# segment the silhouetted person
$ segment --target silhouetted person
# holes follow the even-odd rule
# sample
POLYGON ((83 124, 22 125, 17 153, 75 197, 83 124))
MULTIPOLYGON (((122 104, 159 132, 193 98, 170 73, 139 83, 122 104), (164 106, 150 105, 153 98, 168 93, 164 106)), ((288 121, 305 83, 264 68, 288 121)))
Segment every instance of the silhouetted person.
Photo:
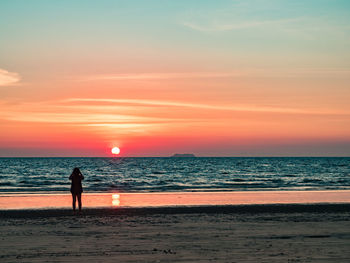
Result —
POLYGON ((73 169, 72 173, 69 178, 71 181, 71 190, 73 202, 73 211, 77 210, 76 209, 76 199, 78 199, 79 211, 80 213, 82 205, 81 199, 81 195, 83 191, 82 186, 82 180, 84 180, 84 177, 80 171, 80 169, 76 167, 76 168, 73 169))

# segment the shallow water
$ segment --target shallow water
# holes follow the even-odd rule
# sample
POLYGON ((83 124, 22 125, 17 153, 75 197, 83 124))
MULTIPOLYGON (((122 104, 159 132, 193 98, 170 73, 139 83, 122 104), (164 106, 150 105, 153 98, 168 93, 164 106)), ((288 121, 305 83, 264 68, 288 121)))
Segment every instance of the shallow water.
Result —
POLYGON ((160 192, 183 191, 220 191, 271 190, 305 190, 350 189, 350 157, 312 158, 223 158, 209 157, 207 158, 0 158, 0 192, 64 192, 69 190, 70 184, 68 177, 74 167, 79 167, 86 178, 83 183, 84 191, 91 192, 160 192))

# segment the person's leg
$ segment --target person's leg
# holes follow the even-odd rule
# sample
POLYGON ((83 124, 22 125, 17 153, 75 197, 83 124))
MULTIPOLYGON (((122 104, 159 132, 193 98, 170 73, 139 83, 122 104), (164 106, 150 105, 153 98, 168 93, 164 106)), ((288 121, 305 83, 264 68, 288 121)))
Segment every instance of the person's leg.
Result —
POLYGON ((72 193, 72 198, 73 202, 72 200, 73 211, 77 210, 76 209, 76 194, 74 193, 72 193))
POLYGON ((82 206, 81 193, 79 193, 78 195, 77 193, 79 207, 79 211, 81 211, 82 206))

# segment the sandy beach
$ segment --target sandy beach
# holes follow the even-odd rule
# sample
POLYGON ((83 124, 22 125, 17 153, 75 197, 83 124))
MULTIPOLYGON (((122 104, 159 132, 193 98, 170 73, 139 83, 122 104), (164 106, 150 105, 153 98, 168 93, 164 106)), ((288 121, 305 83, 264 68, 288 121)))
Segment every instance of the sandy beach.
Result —
POLYGON ((70 209, 0 210, 0 229, 1 235, 0 262, 167 262, 350 262, 350 204, 275 204, 270 205, 189 206, 146 208, 89 208, 84 210, 81 215, 74 215, 70 209))

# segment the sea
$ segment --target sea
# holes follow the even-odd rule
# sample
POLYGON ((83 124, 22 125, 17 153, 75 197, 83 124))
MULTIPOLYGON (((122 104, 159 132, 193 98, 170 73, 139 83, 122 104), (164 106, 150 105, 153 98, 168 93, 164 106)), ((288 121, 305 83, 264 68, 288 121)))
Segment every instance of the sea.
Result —
POLYGON ((74 167, 79 167, 85 178, 83 182, 84 192, 98 193, 119 192, 185 192, 230 191, 319 190, 325 190, 350 189, 350 157, 231 157, 185 157, 181 158, 167 157, 149 157, 143 158, 139 157, 85 158, 0 158, 0 193, 12 194, 27 193, 69 193, 70 185, 69 177, 74 167))

